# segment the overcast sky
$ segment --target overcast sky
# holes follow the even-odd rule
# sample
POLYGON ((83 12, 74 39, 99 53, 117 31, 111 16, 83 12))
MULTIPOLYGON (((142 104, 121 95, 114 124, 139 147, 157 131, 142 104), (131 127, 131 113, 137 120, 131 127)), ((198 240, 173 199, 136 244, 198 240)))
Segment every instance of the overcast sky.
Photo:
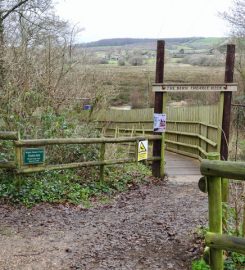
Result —
POLYGON ((93 41, 101 39, 130 37, 133 38, 158 38, 202 36, 207 37, 220 37, 229 35, 229 30, 226 23, 218 16, 218 12, 227 11, 232 5, 232 0, 125 0, 121 1, 117 0, 56 0, 57 3, 56 8, 58 15, 62 18, 70 21, 74 24, 78 23, 80 27, 86 29, 80 33, 78 39, 83 42, 93 41))

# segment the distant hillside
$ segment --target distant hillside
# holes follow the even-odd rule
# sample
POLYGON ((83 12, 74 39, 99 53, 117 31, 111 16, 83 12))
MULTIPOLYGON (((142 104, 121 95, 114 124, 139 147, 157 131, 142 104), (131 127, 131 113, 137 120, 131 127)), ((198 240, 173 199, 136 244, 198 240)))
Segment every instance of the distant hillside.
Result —
MULTIPOLYGON (((135 45, 141 44, 140 45, 144 44, 155 43, 157 42, 157 39, 149 39, 129 38, 114 38, 112 39, 104 39, 93 42, 85 43, 84 42, 83 46, 88 47, 115 46, 135 45)), ((165 39, 167 43, 175 43, 175 44, 188 42, 194 39, 192 38, 172 38, 170 39, 165 39)))
MULTIPOLYGON (((205 49, 212 48, 216 46, 219 46, 224 44, 226 40, 226 38, 219 38, 211 37, 213 38, 195 37, 189 37, 185 38, 167 38, 165 39, 166 43, 166 47, 171 50, 172 49, 178 48, 184 46, 185 48, 194 49, 205 49)), ((111 39, 104 39, 93 42, 85 43, 77 45, 80 46, 90 48, 103 47, 126 46, 134 46, 147 47, 147 48, 151 47, 155 48, 156 46, 157 39, 149 39, 129 38, 115 38, 111 39)))

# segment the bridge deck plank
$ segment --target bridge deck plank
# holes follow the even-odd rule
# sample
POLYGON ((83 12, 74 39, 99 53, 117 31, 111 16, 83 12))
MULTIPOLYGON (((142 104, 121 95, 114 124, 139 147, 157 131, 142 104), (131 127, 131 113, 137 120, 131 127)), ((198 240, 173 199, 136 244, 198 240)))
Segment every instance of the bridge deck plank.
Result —
POLYGON ((198 160, 188 157, 180 155, 175 153, 169 152, 167 150, 166 155, 166 172, 169 176, 184 175, 201 175, 200 170, 200 163, 198 160))

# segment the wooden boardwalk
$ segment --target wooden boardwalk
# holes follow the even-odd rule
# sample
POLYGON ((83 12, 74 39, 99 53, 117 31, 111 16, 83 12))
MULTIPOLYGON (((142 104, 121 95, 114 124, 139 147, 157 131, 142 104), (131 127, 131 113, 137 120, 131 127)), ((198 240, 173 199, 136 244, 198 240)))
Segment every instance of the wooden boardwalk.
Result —
POLYGON ((168 152, 167 150, 166 155, 166 171, 167 175, 171 176, 186 175, 200 175, 200 163, 198 160, 185 156, 173 153, 174 152, 168 152))

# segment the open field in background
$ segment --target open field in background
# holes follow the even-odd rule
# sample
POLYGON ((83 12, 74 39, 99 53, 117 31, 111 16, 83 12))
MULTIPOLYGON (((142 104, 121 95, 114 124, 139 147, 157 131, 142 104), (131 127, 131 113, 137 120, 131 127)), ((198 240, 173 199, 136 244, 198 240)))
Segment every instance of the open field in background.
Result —
MULTIPOLYGON (((153 99, 151 91, 151 85, 154 81, 155 75, 156 47, 157 47, 156 40, 132 39, 108 39, 86 44, 84 49, 89 58, 93 69, 97 71, 96 73, 105 73, 110 74, 106 82, 108 86, 113 85, 118 94, 111 100, 110 105, 116 106, 119 105, 130 105, 134 108, 153 107, 153 99)), ((224 81, 226 44, 230 41, 224 38, 184 38, 182 39, 166 39, 165 58, 165 82, 215 83, 224 81)), ((181 94, 176 94, 175 99, 179 101, 186 98, 190 101, 193 97, 181 94)), ((205 95, 197 101, 205 104, 217 98, 207 98, 205 95)))
MULTIPOLYGON (((112 84, 116 85, 117 97, 111 101, 111 105, 132 105, 133 108, 138 108, 153 107, 153 96, 151 86, 154 82, 155 74, 155 65, 138 66, 128 66, 106 65, 95 65, 94 67, 98 72, 105 71, 111 74, 111 80, 107 82, 108 85, 112 84)), ((224 79, 224 67, 204 67, 192 66, 187 64, 167 63, 165 66, 165 82, 175 82, 182 83, 180 82, 205 83, 222 83, 224 79)), ((212 103, 216 100, 215 95, 209 94, 209 97, 202 93, 201 96, 204 97, 200 99, 200 94, 196 95, 195 94, 175 93, 174 95, 170 95, 173 100, 181 100, 186 99, 195 104, 205 104, 208 102, 212 103)))
MULTIPOLYGON (((75 48, 76 52, 79 58, 79 52, 83 52, 86 57, 86 63, 97 74, 106 74, 106 79, 103 86, 114 89, 113 95, 109 94, 112 98, 108 101, 107 105, 111 106, 130 105, 134 108, 142 108, 153 107, 153 95, 151 90, 151 86, 155 79, 155 66, 157 41, 154 39, 108 39, 81 45, 75 48)), ((188 38, 166 39, 165 56, 165 82, 220 83, 224 82, 226 44, 230 41, 226 38, 188 38)), ((216 96, 201 94, 197 95, 193 94, 176 94, 170 98, 177 101, 184 100, 188 100, 189 104, 206 104, 213 103, 217 100, 216 96)), ((237 76, 234 81, 239 81, 237 76)))

